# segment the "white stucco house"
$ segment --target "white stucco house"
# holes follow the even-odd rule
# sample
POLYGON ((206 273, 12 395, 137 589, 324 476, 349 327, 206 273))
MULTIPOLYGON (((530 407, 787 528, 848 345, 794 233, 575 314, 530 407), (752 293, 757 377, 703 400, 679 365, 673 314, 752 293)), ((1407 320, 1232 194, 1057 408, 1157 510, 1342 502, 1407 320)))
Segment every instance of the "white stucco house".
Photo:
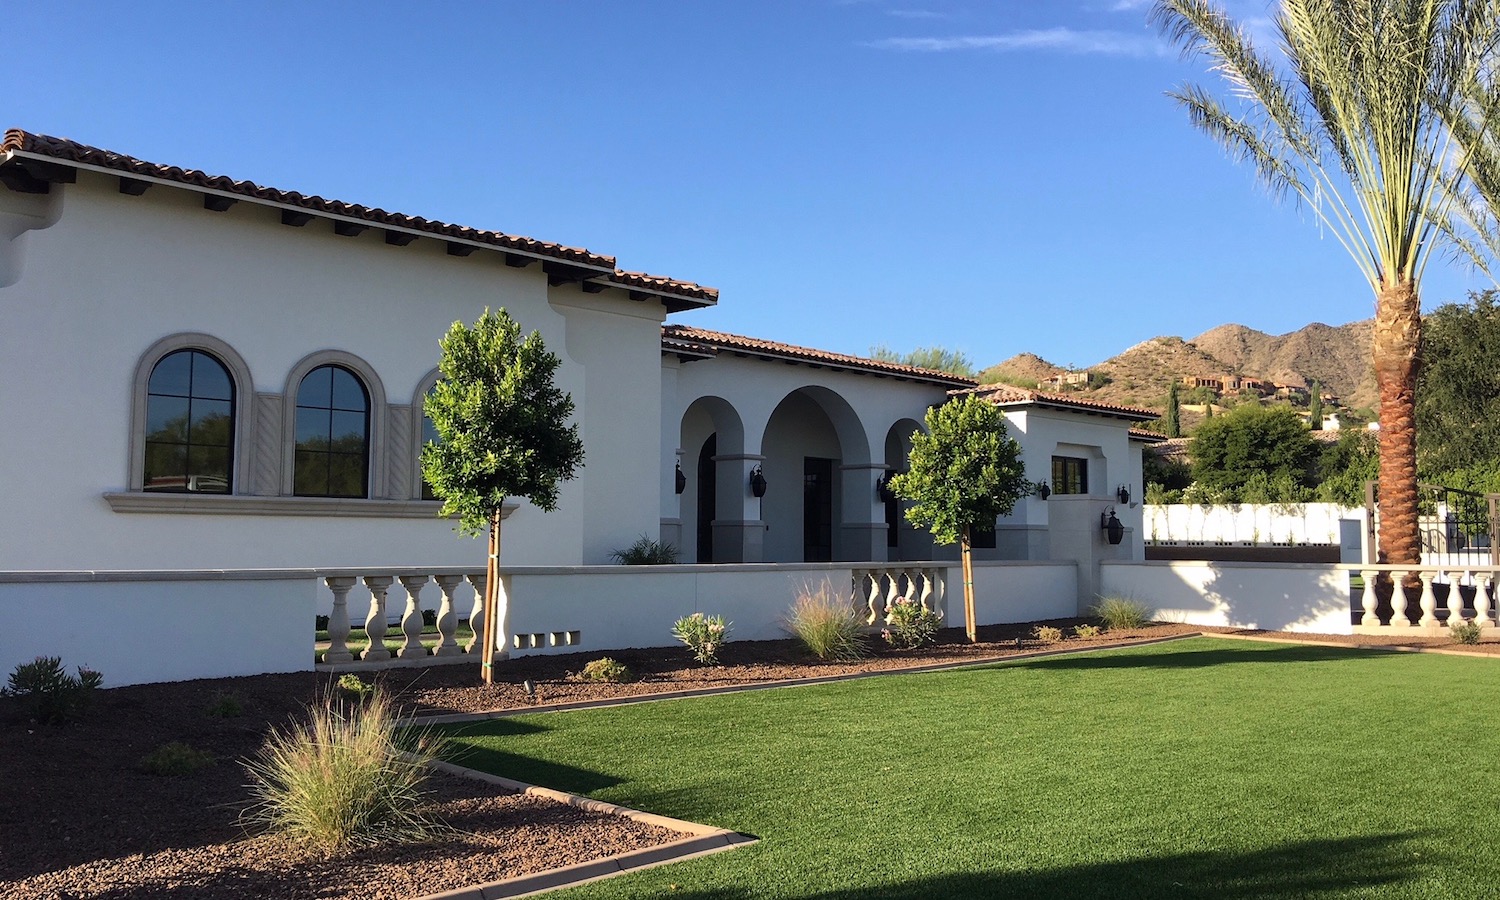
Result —
POLYGON ((1006 387, 986 388, 948 374, 694 328, 691 312, 718 303, 718 291, 686 281, 626 271, 610 256, 502 233, 459 226, 148 162, 62 139, 10 130, 0 146, 0 407, 9 426, 0 432, 6 503, 0 519, 0 573, 440 567, 479 565, 483 545, 457 535, 424 492, 417 461, 424 435, 423 398, 437 376, 438 340, 455 320, 472 321, 486 308, 502 307, 562 358, 557 383, 574 397, 587 461, 552 514, 518 504, 505 521, 503 558, 506 566, 595 566, 643 534, 678 545, 684 562, 721 564, 925 560, 952 554, 908 526, 882 490, 885 473, 903 468, 909 439, 928 409, 956 391, 980 390, 1003 408, 1032 478, 1049 486, 999 523, 985 558, 1019 560, 1141 559, 1141 443, 1151 437, 1130 429, 1152 413, 1006 387), (1099 537, 1103 510, 1116 510, 1127 538, 1116 547, 1099 537))

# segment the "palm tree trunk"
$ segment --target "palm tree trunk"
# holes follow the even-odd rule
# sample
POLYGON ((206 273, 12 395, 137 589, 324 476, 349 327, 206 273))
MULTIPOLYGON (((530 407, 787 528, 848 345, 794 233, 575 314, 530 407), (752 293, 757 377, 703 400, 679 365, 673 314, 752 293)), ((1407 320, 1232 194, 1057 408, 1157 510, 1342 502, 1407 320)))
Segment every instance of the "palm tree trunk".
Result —
POLYGON ((1380 397, 1379 420, 1379 505, 1378 562, 1384 564, 1416 564, 1420 562, 1416 452, 1415 393, 1421 325, 1419 296, 1414 282, 1407 280, 1387 280, 1378 290, 1374 337, 1374 365, 1380 397))

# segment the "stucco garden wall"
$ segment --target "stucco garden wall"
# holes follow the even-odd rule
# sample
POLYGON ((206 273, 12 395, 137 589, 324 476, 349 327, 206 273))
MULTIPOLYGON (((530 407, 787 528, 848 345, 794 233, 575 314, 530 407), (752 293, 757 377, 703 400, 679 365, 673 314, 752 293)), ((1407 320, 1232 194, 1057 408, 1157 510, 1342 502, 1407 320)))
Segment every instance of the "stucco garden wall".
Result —
POLYGON ((1317 633, 1352 634, 1349 572, 1336 564, 1269 564, 1222 562, 1162 561, 1161 562, 1102 563, 1100 593, 1132 598, 1154 609, 1157 619, 1194 624, 1317 633))

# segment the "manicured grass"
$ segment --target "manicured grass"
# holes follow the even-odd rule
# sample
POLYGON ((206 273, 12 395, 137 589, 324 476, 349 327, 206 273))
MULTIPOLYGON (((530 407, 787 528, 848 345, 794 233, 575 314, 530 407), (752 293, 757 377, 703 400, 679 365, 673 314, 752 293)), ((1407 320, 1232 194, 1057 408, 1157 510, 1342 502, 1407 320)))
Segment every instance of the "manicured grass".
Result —
POLYGON ((1500 896, 1490 845, 1500 831, 1500 797, 1491 787, 1499 712, 1489 696, 1500 661, 1204 639, 961 670, 502 720, 450 730, 467 764, 520 779, 759 836, 760 845, 584 886, 567 897, 814 898, 825 899, 951 897, 1084 898, 1471 898, 1500 896))

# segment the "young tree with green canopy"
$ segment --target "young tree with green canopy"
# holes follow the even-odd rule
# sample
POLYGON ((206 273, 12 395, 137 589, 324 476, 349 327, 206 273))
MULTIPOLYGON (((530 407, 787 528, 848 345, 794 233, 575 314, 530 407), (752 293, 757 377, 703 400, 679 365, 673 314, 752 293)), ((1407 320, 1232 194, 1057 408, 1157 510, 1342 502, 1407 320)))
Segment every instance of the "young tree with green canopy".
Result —
POLYGON ((1451 135, 1444 119, 1475 70, 1488 60, 1495 17, 1492 0, 1280 0, 1273 22, 1280 59, 1262 53, 1246 30, 1210 0, 1157 0, 1151 18, 1188 53, 1206 53, 1238 110, 1197 84, 1173 92, 1194 125, 1222 144, 1231 156, 1250 163, 1275 196, 1294 195, 1345 246, 1375 295, 1374 364, 1380 396, 1380 562, 1419 563, 1415 407, 1420 329, 1420 279, 1439 239, 1447 235, 1472 256, 1475 249, 1457 235, 1450 198, 1462 172, 1444 172, 1451 135))
POLYGON ((552 383, 560 358, 547 351, 538 331, 522 339, 519 326, 503 308, 492 314, 487 308, 471 329, 456 321, 441 342, 440 378, 425 400, 425 410, 440 438, 422 447, 421 473, 443 503, 440 515, 458 517, 458 530, 474 537, 488 529, 489 541, 482 624, 472 622, 482 648, 482 675, 485 683, 493 683, 493 658, 498 639, 498 569, 502 508, 508 497, 524 498, 546 513, 556 508, 560 482, 573 478, 585 455, 576 424, 568 424, 575 407, 570 396, 552 383))
POLYGON ((971 642, 977 641, 971 558, 971 529, 977 526, 992 527, 999 516, 1010 514, 1018 500, 1034 491, 1032 483, 1026 480, 1018 443, 1009 437, 1003 414, 993 403, 976 395, 970 394, 929 409, 925 417, 926 431, 913 433, 907 473, 890 477, 889 488, 894 494, 912 503, 905 516, 915 525, 928 528, 940 544, 960 544, 962 563, 967 634, 971 642))

